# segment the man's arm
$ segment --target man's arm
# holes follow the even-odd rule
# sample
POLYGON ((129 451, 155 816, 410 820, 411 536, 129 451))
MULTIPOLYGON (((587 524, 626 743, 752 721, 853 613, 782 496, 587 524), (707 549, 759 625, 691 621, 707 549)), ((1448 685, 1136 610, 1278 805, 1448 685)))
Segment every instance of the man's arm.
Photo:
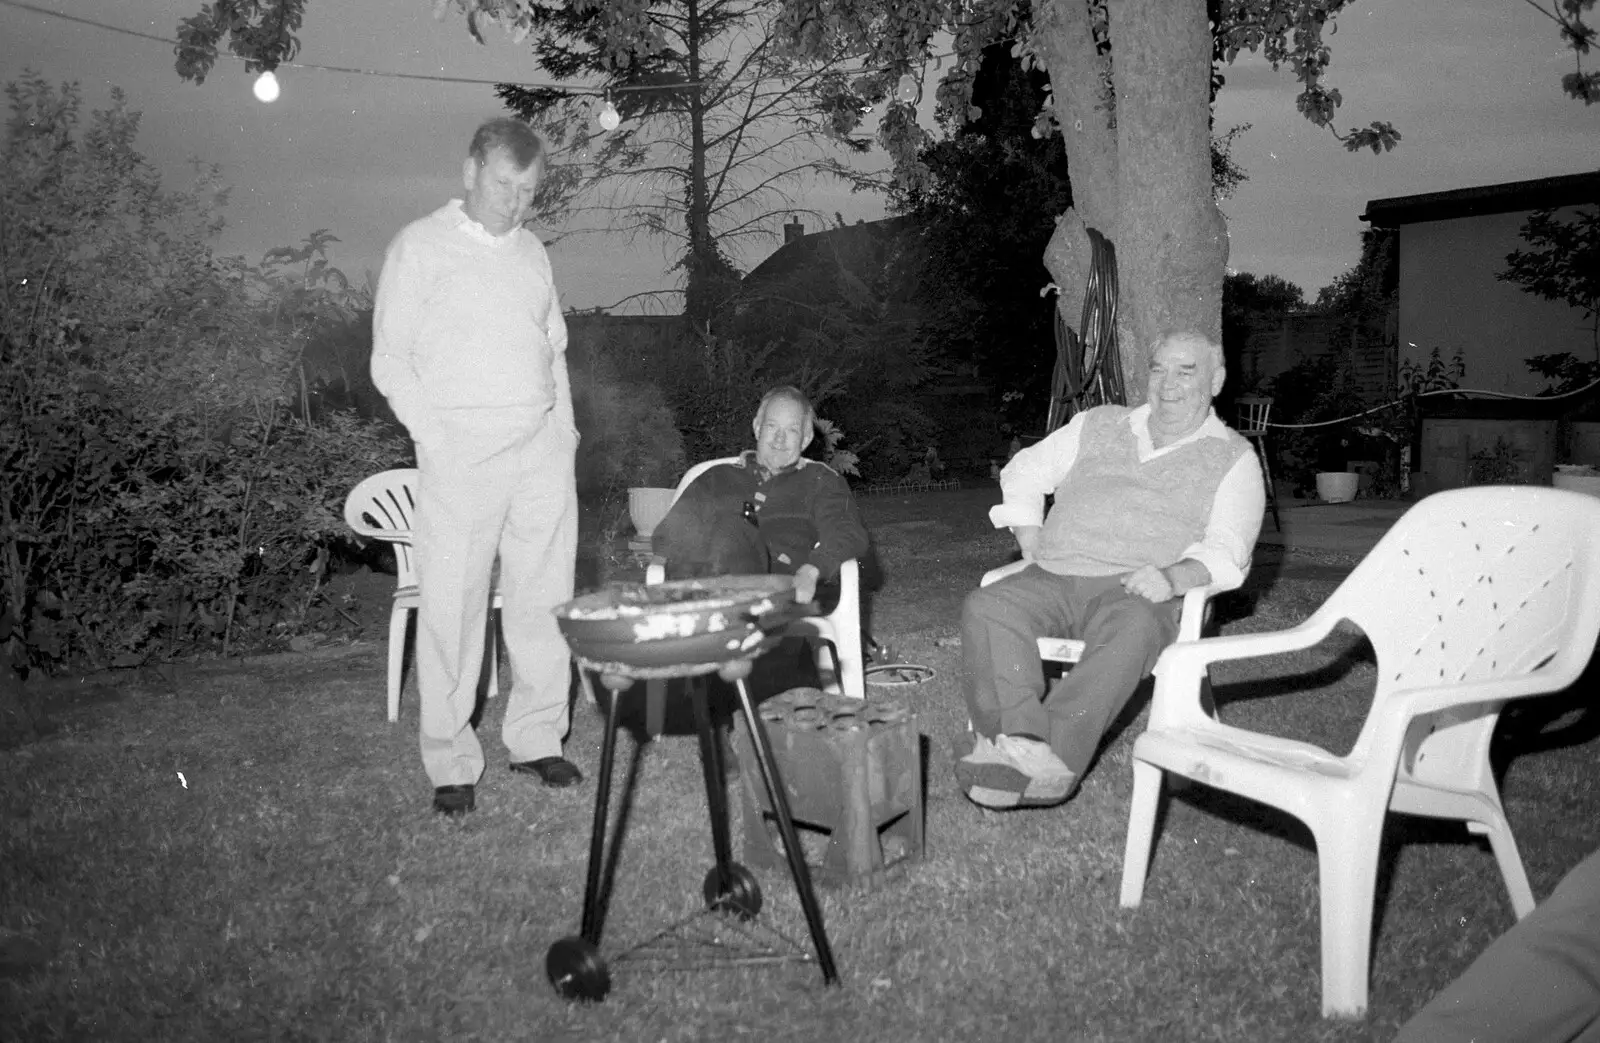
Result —
POLYGON ((1242 584, 1261 526, 1266 503, 1264 482, 1255 452, 1245 452, 1224 477, 1216 490, 1204 537, 1184 550, 1179 561, 1165 567, 1145 566, 1130 573, 1123 580, 1124 589, 1158 603, 1182 595, 1192 588, 1216 582, 1231 586, 1242 584))
POLYGON ((410 433, 414 441, 425 441, 431 431, 431 422, 426 413, 424 392, 417 370, 415 332, 420 327, 424 277, 414 251, 403 233, 390 244, 381 270, 374 303, 373 338, 370 371, 373 382, 410 433))
POLYGON ((1044 498, 1059 486, 1075 462, 1080 446, 1085 414, 1079 412, 1067 424, 1033 446, 1020 450, 1000 473, 1003 502, 990 509, 990 518, 995 527, 1011 527, 1025 558, 1031 558, 1044 517, 1044 498))
POLYGON ((810 601, 814 595, 816 586, 821 580, 835 577, 845 560, 863 558, 869 550, 869 537, 846 479, 824 466, 811 500, 812 523, 818 535, 818 542, 809 555, 807 563, 796 570, 797 601, 810 601))
POLYGON ((546 322, 546 335, 551 354, 551 364, 555 398, 553 413, 556 419, 575 434, 577 430, 566 354, 568 343, 568 332, 558 296, 552 284, 550 309, 546 322))

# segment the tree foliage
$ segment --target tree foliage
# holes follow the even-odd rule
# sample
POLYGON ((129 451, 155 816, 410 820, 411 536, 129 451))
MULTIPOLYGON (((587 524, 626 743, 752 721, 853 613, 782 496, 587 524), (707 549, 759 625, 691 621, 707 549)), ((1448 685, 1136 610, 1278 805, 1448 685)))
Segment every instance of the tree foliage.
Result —
POLYGON ((1564 303, 1580 311, 1589 324, 1595 348, 1595 362, 1600 363, 1600 209, 1587 208, 1576 211, 1570 221, 1560 219, 1554 210, 1545 209, 1532 212, 1519 232, 1530 248, 1512 251, 1506 258, 1507 268, 1496 275, 1498 280, 1514 283, 1525 291, 1543 299, 1564 303))
MULTIPOLYGON (((1046 0, 1023 26, 1019 0, 908 0, 888 6, 876 0, 772 0, 779 52, 800 61, 854 58, 861 73, 841 80, 823 107, 832 131, 841 137, 856 134, 869 112, 878 120, 878 138, 895 161, 897 179, 915 191, 930 177, 922 152, 929 135, 917 122, 914 101, 892 97, 900 75, 924 70, 942 33, 952 38, 956 55, 938 82, 937 97, 941 112, 978 117, 971 98, 984 47, 1006 41, 1025 62, 1048 72, 1052 94, 1035 121, 1040 134, 1061 133, 1073 179, 1074 205, 1057 225, 1044 259, 1059 287, 1058 308, 1070 323, 1080 313, 1097 235, 1113 243, 1122 298, 1115 322, 1125 372, 1140 373, 1156 331, 1176 325, 1219 334, 1223 272, 1226 264, 1225 224, 1215 205, 1209 157, 1209 97, 1217 81, 1212 64, 1250 50, 1293 72, 1301 85, 1296 107, 1308 120, 1331 131, 1346 148, 1383 152, 1400 140, 1394 126, 1380 120, 1350 131, 1334 127, 1341 93, 1326 81, 1332 20, 1350 0, 1046 0)), ((668 47, 664 28, 651 20, 652 0, 568 0, 573 11, 593 14, 590 33, 614 72, 668 47)), ((1550 14, 1561 26, 1562 41, 1580 60, 1579 76, 1565 85, 1572 95, 1592 101, 1594 80, 1580 72, 1594 35, 1586 20, 1594 0, 1551 0, 1550 14)), ((468 12, 469 29, 490 20, 516 35, 529 33, 534 0, 442 0, 468 12)), ((303 0, 281 0, 298 10, 303 0)))

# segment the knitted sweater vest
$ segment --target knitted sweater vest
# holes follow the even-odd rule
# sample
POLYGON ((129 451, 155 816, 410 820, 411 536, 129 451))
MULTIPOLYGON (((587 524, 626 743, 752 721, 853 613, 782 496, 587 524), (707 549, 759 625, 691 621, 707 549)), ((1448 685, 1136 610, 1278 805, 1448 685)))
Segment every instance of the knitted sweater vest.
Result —
POLYGON ((1204 538, 1217 487, 1243 454, 1251 451, 1247 441, 1229 429, 1226 438, 1202 437, 1140 463, 1135 436, 1128 423, 1129 408, 1103 405, 1086 413, 1078 457, 1055 492, 1054 504, 1044 523, 1034 560, 1048 571, 1061 575, 1103 576, 1126 572, 1147 564, 1163 567, 1176 563, 1186 549, 1204 538))

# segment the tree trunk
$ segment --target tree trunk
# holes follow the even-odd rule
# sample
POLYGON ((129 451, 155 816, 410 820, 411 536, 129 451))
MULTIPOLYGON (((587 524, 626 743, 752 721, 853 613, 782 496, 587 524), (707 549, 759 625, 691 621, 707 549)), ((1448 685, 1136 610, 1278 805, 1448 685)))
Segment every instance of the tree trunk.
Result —
POLYGON ((1109 15, 1114 68, 1095 53, 1086 0, 1049 0, 1041 18, 1040 52, 1050 73, 1066 146, 1074 207, 1061 217, 1044 260, 1062 291, 1058 304, 1070 327, 1077 328, 1089 255, 1084 227, 1098 228, 1116 247, 1119 291, 1117 334, 1130 405, 1144 402, 1149 349, 1156 336, 1168 328, 1192 329, 1220 339, 1222 281, 1227 257, 1227 229, 1213 198, 1209 136, 1209 89, 1211 42, 1205 0, 1110 0, 1109 15), (1115 85, 1114 108, 1105 104, 1103 82, 1109 71, 1115 85))
POLYGON ((1117 137, 1104 86, 1111 74, 1110 62, 1096 52, 1087 0, 1051 0, 1037 8, 1039 54, 1050 76, 1056 115, 1062 129, 1074 204, 1059 218, 1043 260, 1060 290, 1056 304, 1068 328, 1078 330, 1091 262, 1091 246, 1085 230, 1094 227, 1115 244, 1117 240, 1117 137))

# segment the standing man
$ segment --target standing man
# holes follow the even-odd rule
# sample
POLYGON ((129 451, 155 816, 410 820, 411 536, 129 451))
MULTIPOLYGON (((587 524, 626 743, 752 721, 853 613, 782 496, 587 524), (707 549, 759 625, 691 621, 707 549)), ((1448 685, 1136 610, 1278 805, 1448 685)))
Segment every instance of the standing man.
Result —
POLYGON ((1259 463, 1248 442, 1218 419, 1210 406, 1225 378, 1220 345, 1196 332, 1168 332, 1152 348, 1145 406, 1101 406, 1081 413, 1042 441, 1018 452, 1001 473, 1003 502, 989 512, 996 527, 1011 527, 1028 567, 967 596, 961 621, 966 700, 975 735, 974 749, 956 763, 956 778, 970 800, 990 808, 1053 805, 1069 799, 1086 771, 1107 728, 1151 670, 1161 650, 1176 638, 1182 594, 1216 580, 1237 585, 1247 568, 1262 520, 1266 497, 1259 463), (1047 692, 1035 640, 1044 634, 1084 640, 1084 656, 1047 692), (1045 517, 1043 500, 1054 493, 1054 507, 1045 517))
POLYGON ((565 356, 567 333, 545 247, 523 224, 544 168, 544 143, 526 124, 500 117, 478 127, 461 170, 465 195, 402 229, 388 248, 376 294, 371 375, 414 440, 420 475, 415 540, 420 591, 416 657, 421 702, 420 747, 424 767, 434 786, 433 810, 454 816, 472 811, 484 756, 472 722, 484 652, 494 564, 499 555, 503 629, 513 678, 501 732, 514 772, 536 775, 546 786, 566 787, 581 782, 581 772, 561 754, 569 722, 569 652, 550 610, 573 595, 577 522, 574 462, 578 441, 565 356))

